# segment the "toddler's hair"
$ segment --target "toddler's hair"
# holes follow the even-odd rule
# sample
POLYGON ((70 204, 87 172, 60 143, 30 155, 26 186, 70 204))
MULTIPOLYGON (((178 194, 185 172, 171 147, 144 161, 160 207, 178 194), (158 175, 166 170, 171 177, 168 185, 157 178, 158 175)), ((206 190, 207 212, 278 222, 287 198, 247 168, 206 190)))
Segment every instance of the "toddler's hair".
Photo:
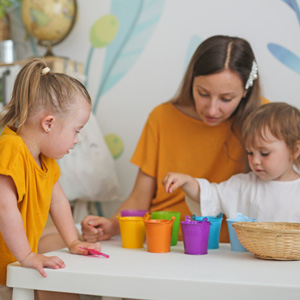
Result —
MULTIPOLYGON (((265 134, 268 129, 275 138, 284 141, 292 153, 295 153, 298 141, 300 143, 300 112, 297 108, 286 103, 279 102, 269 103, 261 106, 250 114, 247 118, 242 129, 242 138, 245 147, 254 146, 258 137, 268 142, 265 134)), ((297 167, 300 167, 300 155, 294 162, 297 167)))
POLYGON ((77 101, 79 95, 83 96, 91 106, 91 99, 89 94, 84 85, 74 78, 62 73, 46 72, 42 73, 42 70, 46 68, 47 66, 43 60, 39 58, 33 58, 21 69, 16 78, 14 85, 11 99, 4 109, 4 114, 0 121, 0 127, 4 127, 7 125, 15 127, 19 130, 33 113, 43 110, 48 112, 62 114, 68 111, 72 105, 77 101))

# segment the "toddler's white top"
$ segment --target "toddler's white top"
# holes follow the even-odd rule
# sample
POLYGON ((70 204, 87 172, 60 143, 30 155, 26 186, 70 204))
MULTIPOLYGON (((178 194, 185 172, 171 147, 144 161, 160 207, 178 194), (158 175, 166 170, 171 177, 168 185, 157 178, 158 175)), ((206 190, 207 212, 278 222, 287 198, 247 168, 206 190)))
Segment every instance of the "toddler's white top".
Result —
POLYGON ((300 222, 300 178, 293 181, 265 181, 261 179, 252 172, 245 174, 236 174, 226 181, 219 183, 211 183, 205 179, 197 179, 200 187, 201 211, 200 210, 200 201, 196 202, 186 197, 186 201, 192 213, 198 215, 206 216, 217 215, 222 212, 229 218, 235 218, 237 212, 241 212, 245 216, 251 217, 263 222, 300 222))

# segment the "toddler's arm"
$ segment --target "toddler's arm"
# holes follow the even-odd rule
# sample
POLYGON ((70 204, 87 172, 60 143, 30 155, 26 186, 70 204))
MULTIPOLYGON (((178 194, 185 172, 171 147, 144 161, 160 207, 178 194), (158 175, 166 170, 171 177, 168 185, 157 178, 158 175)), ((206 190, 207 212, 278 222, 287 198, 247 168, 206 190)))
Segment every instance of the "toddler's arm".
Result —
POLYGON ((53 221, 58 231, 71 253, 78 254, 88 255, 88 251, 80 248, 85 248, 94 249, 100 252, 101 248, 101 244, 99 242, 95 243, 89 243, 81 242, 78 238, 76 230, 74 224, 71 210, 69 202, 59 182, 56 182, 53 188, 50 210, 50 214, 53 221))
POLYGON ((42 276, 46 277, 46 273, 42 267, 50 267, 56 269, 65 267, 63 261, 57 257, 48 257, 38 254, 32 252, 25 232, 22 218, 17 205, 17 191, 14 183, 11 177, 2 175, 0 175, 0 188, 1 192, 0 197, 0 230, 6 244, 16 259, 25 267, 37 269, 42 276))
POLYGON ((164 184, 165 190, 166 192, 171 193, 180 187, 182 188, 186 195, 194 201, 198 202, 200 198, 200 187, 196 179, 191 176, 185 174, 169 172, 162 181, 163 186, 164 184))

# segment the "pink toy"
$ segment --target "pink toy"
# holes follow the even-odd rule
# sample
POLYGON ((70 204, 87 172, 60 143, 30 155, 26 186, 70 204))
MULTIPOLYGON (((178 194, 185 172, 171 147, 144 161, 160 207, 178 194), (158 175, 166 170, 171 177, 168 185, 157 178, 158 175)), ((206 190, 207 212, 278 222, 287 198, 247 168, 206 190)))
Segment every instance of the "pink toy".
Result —
POLYGON ((87 250, 89 255, 99 256, 101 255, 107 258, 109 258, 109 255, 105 254, 94 249, 90 249, 82 247, 78 247, 83 250, 87 250))

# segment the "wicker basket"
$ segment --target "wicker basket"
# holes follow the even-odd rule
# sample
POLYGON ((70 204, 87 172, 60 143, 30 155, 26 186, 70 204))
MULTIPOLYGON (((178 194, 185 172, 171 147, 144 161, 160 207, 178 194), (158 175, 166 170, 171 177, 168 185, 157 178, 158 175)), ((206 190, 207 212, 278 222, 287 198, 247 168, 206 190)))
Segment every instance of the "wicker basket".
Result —
POLYGON ((255 254, 256 257, 264 259, 283 260, 300 260, 300 223, 267 222, 237 222, 232 224, 240 242, 246 249, 255 254))

